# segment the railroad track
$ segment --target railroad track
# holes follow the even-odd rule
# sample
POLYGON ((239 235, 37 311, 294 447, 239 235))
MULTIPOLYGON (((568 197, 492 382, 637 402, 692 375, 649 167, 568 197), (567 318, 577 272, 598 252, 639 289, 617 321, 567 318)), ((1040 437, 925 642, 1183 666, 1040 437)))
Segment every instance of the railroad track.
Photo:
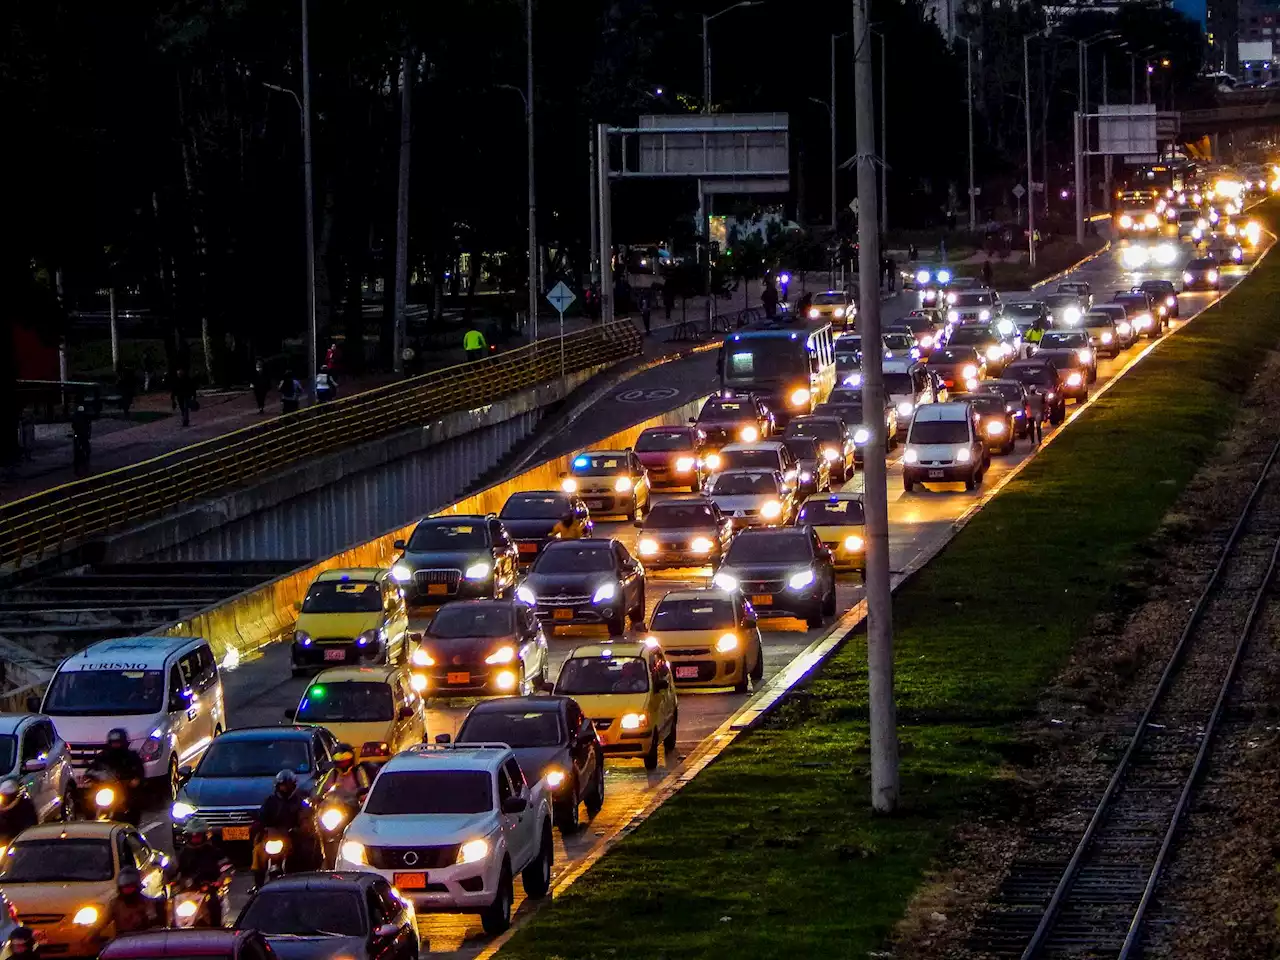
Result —
POLYGON ((1036 958, 1061 956, 1131 958, 1139 956, 1145 919, 1198 779, 1207 764, 1211 746, 1243 654, 1269 593, 1280 553, 1280 478, 1276 478, 1280 441, 1270 451, 1240 515, 1222 547, 1210 579, 1191 610, 1152 695, 1097 803, 1067 800, 1054 827, 1031 838, 970 938, 970 948, 978 955, 1036 958))

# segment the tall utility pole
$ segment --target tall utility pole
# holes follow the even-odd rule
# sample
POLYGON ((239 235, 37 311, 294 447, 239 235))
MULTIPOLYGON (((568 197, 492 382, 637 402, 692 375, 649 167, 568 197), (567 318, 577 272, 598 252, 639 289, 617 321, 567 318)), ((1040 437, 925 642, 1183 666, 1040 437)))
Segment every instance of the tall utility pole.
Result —
MULTIPOLYGON (((1113 169, 1111 154, 1106 154, 1103 159, 1104 165, 1104 210, 1108 208, 1111 201, 1111 193, 1113 169)), ((1102 52, 1102 91, 1101 96, 1102 112, 1106 114, 1106 109, 1109 104, 1108 81, 1108 61, 1107 52, 1104 48, 1102 52)))
POLYGON ((968 133, 968 185, 969 207, 969 229, 971 234, 976 232, 976 201, 974 167, 974 141, 972 67, 972 58, 971 39, 967 36, 957 38, 964 41, 966 45, 966 90, 968 133))
POLYGON ((315 385, 318 372, 318 354, 316 305, 314 215, 310 86, 309 19, 308 0, 301 0, 302 94, 301 110, 302 114, 305 209, 307 288, 307 317, 305 341, 307 346, 309 379, 306 391, 314 403, 315 397, 315 385))
POLYGON ((830 124, 830 222, 832 230, 836 230, 838 219, 837 176, 838 163, 837 144, 837 116, 836 112, 837 94, 836 45, 838 38, 845 35, 832 33, 830 40, 830 94, 829 98, 830 124))
POLYGON ((537 328, 537 313, 540 294, 536 206, 534 109, 533 13, 532 0, 526 0, 525 8, 526 18, 526 85, 525 98, 527 145, 529 270, 528 275, 528 321, 535 332, 537 328))
MULTIPOLYGON (((869 680, 872 807, 877 812, 892 813, 898 805, 899 784, 894 693, 894 665, 887 508, 887 474, 884 456, 865 457, 864 504, 868 545, 865 578, 869 680)), ((877 183, 875 117, 871 37, 865 0, 852 0, 853 40, 855 48, 854 89, 857 142, 855 155, 859 204, 858 228, 860 251, 859 285, 860 299, 859 327, 865 342, 879 343, 881 335, 879 266, 880 242, 876 198, 877 183)), ((866 410, 884 410, 882 352, 868 349, 863 356, 863 403, 866 410)), ((886 449, 884 417, 868 417, 872 435, 866 449, 876 451, 886 449)))
POLYGON ((878 33, 881 53, 880 76, 880 181, 880 229, 883 234, 888 232, 887 197, 887 155, 886 64, 887 48, 885 34, 878 33))
POLYGON ((1029 256, 1029 266, 1034 269, 1036 265, 1036 257, 1033 182, 1031 110, 1031 89, 1029 79, 1029 40, 1034 34, 1024 35, 1023 45, 1024 49, 1025 124, 1026 134, 1027 199, 1027 225, 1029 256))
POLYGON ((590 191, 589 206, 591 222, 590 227, 590 270, 591 282, 598 290, 600 279, 600 244, 598 195, 599 187, 598 179, 597 136, 595 125, 591 124, 589 130, 589 169, 590 191))
POLYGON ((597 146, 596 151, 598 206, 600 239, 600 302, 602 323, 611 323, 614 318, 614 290, 612 264, 611 239, 612 235, 610 166, 608 126, 602 123, 597 125, 597 146))
POLYGON ((404 372, 405 362, 403 354, 406 341, 406 319, 408 268, 408 240, 411 121, 411 90, 415 59, 407 53, 402 58, 401 69, 400 133, 393 299, 393 368, 398 375, 404 372))
POLYGON ((764 0, 740 0, 713 14, 702 14, 702 61, 703 83, 703 103, 702 112, 706 114, 711 114, 711 63, 709 39, 709 25, 711 21, 735 9, 743 7, 758 6, 764 0))

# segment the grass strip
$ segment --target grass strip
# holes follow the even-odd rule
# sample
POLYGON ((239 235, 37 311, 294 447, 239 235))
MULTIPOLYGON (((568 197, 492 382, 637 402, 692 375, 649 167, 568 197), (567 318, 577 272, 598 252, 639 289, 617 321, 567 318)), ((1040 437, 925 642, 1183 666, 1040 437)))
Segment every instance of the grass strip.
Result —
MULTIPOLYGON (((1113 604, 1138 551, 1214 446, 1264 357, 1278 339, 1276 299, 1280 294, 1280 257, 1271 256, 1229 297, 1155 350, 1033 461, 895 598, 897 686, 902 750, 902 809, 895 817, 874 817, 869 809, 865 644, 855 638, 804 688, 789 697, 764 726, 744 736, 548 908, 535 915, 501 952, 510 959, 731 956, 734 960, 796 956, 863 957, 882 946, 953 826, 969 817, 999 809, 1009 800, 1016 727, 1097 611, 1113 604)), ((1274 221, 1275 203, 1258 212, 1274 221)))

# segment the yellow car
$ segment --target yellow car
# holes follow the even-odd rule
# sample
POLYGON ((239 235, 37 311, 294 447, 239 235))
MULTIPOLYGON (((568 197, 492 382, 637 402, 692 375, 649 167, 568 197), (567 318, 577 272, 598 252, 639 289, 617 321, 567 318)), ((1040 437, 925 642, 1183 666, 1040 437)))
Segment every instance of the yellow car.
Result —
POLYGON ((117 895, 116 877, 123 867, 136 868, 141 877, 143 895, 163 903, 165 895, 164 869, 168 858, 156 849, 132 826, 115 822, 81 821, 31 827, 19 834, 0 860, 0 887, 25 925, 34 930, 46 954, 96 956, 105 942, 115 936, 110 912, 117 895))
POLYGON ((669 592, 657 605, 651 623, 651 635, 661 646, 671 665, 677 687, 733 687, 737 693, 747 693, 749 681, 758 688, 764 672, 762 644, 754 610, 741 594, 720 589, 699 589, 669 592))
POLYGON ((326 670, 319 674, 304 693, 296 710, 286 711, 285 718, 288 723, 323 726, 339 741, 353 746, 357 762, 381 763, 410 746, 424 741, 426 734, 423 697, 419 694, 426 688, 426 677, 421 674, 410 674, 401 667, 351 667, 326 670))
POLYGON ((660 741, 669 760, 673 760, 677 739, 678 705, 669 665, 659 645, 651 641, 592 644, 575 648, 562 664, 555 688, 555 694, 573 697, 586 715, 592 719, 606 754, 643 757, 645 769, 655 769, 658 762, 658 748, 660 741))
POLYGON ((299 606, 291 652, 292 675, 299 676, 312 669, 343 665, 390 664, 407 661, 410 652, 409 619, 403 590, 384 569, 372 568, 330 569, 320 574, 308 589, 305 599, 299 606))
POLYGON ((827 494, 812 494, 801 506, 795 522, 797 526, 811 525, 832 554, 834 568, 838 571, 855 571, 865 577, 866 563, 866 538, 865 515, 861 492, 834 492, 827 494))
POLYGON ((647 511, 651 500, 651 491, 647 471, 636 454, 629 448, 621 451, 591 450, 573 456, 570 471, 560 477, 563 492, 579 494, 588 510, 600 515, 625 515, 628 520, 634 520, 638 514, 647 511))

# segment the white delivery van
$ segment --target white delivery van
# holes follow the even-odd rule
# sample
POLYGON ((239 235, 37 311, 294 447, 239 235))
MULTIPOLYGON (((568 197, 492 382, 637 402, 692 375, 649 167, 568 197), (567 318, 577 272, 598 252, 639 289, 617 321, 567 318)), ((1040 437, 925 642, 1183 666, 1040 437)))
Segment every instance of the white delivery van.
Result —
POLYGON ((204 638, 157 636, 103 640, 63 660, 50 680, 42 703, 28 706, 52 718, 59 737, 69 745, 74 772, 81 783, 89 763, 103 748, 109 731, 118 727, 127 731, 130 745, 144 761, 147 778, 166 779, 171 791, 176 791, 179 767, 194 764, 213 739, 226 728, 224 699, 220 675, 212 650, 204 638))

